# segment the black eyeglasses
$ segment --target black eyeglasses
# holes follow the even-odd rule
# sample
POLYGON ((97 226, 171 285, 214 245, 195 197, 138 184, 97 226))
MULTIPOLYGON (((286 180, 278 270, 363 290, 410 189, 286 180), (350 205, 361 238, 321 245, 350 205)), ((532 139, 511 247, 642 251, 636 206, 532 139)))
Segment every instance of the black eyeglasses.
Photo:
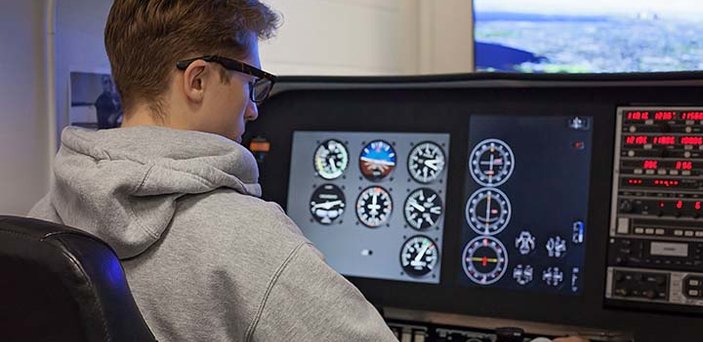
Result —
POLYGON ((192 63, 197 60, 203 60, 207 62, 213 62, 221 65, 228 70, 241 72, 258 78, 250 82, 249 81, 250 94, 251 100, 255 103, 260 104, 269 96, 277 77, 274 75, 243 62, 228 58, 214 55, 207 55, 176 62, 176 67, 180 70, 185 70, 192 63))

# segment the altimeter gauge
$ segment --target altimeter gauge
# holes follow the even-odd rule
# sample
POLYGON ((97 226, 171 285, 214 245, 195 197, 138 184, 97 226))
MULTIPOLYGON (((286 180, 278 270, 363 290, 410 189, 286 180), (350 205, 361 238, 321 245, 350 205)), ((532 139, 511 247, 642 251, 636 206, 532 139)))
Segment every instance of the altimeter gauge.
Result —
POLYGON ((347 167, 349 162, 349 157, 348 152, 344 144, 337 140, 331 139, 323 142, 316 149, 314 156, 314 166, 318 175, 324 179, 331 180, 339 177, 343 174, 347 167))
POLYGON ((472 151, 470 155, 469 168, 472 178, 479 184, 486 186, 498 186, 506 182, 513 172, 515 165, 515 161, 513 153, 510 147, 504 142, 498 139, 486 139, 477 144, 472 151))
POLYGON ((462 254, 462 263, 464 271, 468 278, 473 282, 480 285, 490 285, 500 280, 507 270, 508 264, 508 258, 506 250, 503 244, 498 239, 488 236, 479 236, 470 241, 466 246, 462 254))
POLYGON ((340 188, 333 184, 324 184, 316 189, 313 193, 310 200, 310 211, 314 219, 318 222, 325 225, 330 225, 341 217, 344 212, 346 204, 344 194, 340 188))
POLYGON ((411 151, 408 158, 408 169, 410 174, 413 179, 420 183, 426 184, 435 181, 441 174, 445 165, 445 155, 441 147, 433 142, 428 141, 417 144, 411 151))
POLYGON ((376 140, 367 144, 363 149, 359 158, 359 165, 361 173, 368 179, 372 181, 378 181, 389 175, 395 168, 397 160, 397 156, 393 147, 388 143, 382 140, 376 140))
POLYGON ((391 196, 384 188, 377 186, 372 186, 362 191, 357 200, 356 205, 356 211, 359 221, 368 227, 375 228, 387 223, 391 214, 393 206, 391 196))
POLYGON ((472 194, 466 204, 465 213, 467 222, 472 229, 477 233, 483 235, 494 235, 502 231, 508 225, 511 215, 511 204, 504 192, 494 188, 481 188, 472 194))
POLYGON ((421 277, 427 275, 436 268, 439 258, 439 252, 437 246, 433 240, 426 236, 418 235, 406 240, 401 249, 400 258, 401 265, 405 273, 411 276, 421 277))
POLYGON ((422 188, 414 191, 409 195, 405 202, 404 209, 404 213, 405 219, 409 226, 417 230, 422 230, 436 226, 443 213, 443 206, 441 198, 439 194, 433 190, 428 188, 422 188))

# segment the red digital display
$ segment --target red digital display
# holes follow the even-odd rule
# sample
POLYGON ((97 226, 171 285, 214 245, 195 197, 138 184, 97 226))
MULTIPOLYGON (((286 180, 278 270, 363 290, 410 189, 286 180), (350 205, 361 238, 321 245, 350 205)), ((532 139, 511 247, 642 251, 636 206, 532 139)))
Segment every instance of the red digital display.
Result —
POLYGON ((656 186, 667 187, 675 187, 679 185, 681 183, 677 180, 658 179, 654 179, 656 180, 653 180, 652 184, 656 186))
POLYGON ((643 163, 643 168, 646 169, 657 169, 658 167, 658 161, 656 160, 645 160, 643 163))
POLYGON ((673 136, 660 136, 658 137, 653 137, 652 142, 653 144, 664 145, 672 145, 676 144, 676 138, 673 136))
POLYGON ((686 120, 703 120, 703 112, 685 112, 681 113, 681 119, 686 120))
POLYGON ((640 179, 628 179, 627 182, 630 185, 639 185, 643 184, 643 181, 640 179))
POLYGON ((677 161, 675 165, 675 168, 678 170, 692 170, 693 168, 693 163, 689 161, 677 161))
POLYGON ((676 202, 676 208, 678 209, 682 209, 683 207, 683 201, 680 200, 676 202))
POLYGON ((626 112, 626 116, 628 120, 649 120, 650 116, 650 113, 645 111, 646 112, 639 111, 636 111, 632 112, 626 112))
POLYGON ((703 145, 703 137, 693 136, 683 136, 685 137, 680 137, 680 144, 687 145, 703 145))
POLYGON ((635 145, 643 145, 648 143, 648 137, 646 136, 628 136, 624 139, 626 144, 635 145))
POLYGON ((656 112, 655 115, 654 119, 657 120, 663 120, 667 121, 676 119, 676 112, 656 112))
POLYGON ((694 205, 694 207, 696 210, 700 210, 701 208, 701 203, 700 201, 696 201, 694 205))

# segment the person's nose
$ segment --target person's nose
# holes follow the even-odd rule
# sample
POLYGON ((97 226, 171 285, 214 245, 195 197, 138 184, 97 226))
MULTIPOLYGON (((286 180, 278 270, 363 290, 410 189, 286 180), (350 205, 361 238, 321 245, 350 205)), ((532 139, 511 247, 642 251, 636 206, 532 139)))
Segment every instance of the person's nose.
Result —
POLYGON ((252 101, 250 99, 245 112, 245 120, 249 121, 253 121, 257 119, 258 117, 258 109, 257 104, 252 101))

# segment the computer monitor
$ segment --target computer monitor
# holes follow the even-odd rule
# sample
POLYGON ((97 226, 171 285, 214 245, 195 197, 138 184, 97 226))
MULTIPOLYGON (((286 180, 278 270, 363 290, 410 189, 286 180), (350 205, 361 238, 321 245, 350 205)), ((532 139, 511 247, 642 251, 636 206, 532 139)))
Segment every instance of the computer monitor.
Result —
POLYGON ((475 114, 470 116, 465 156, 449 154, 450 133, 316 131, 297 131, 293 133, 287 207, 288 214, 301 228, 303 232, 325 256, 329 265, 346 276, 419 283, 482 287, 495 287, 515 290, 575 295, 580 293, 584 261, 591 151, 591 118, 574 116, 500 116, 475 114), (446 169, 451 158, 460 158, 464 177, 449 182, 446 169), (461 208, 460 225, 446 226, 446 207, 461 208), (463 201, 447 201, 447 187, 463 189, 463 201), (444 265, 460 271, 447 279, 440 278, 444 265), (444 258, 442 251, 456 248, 461 252, 458 258, 444 258), (449 241, 446 237, 447 231, 461 238, 449 241))
POLYGON ((537 0, 474 0, 474 15, 475 67, 477 71, 597 73, 608 72, 690 71, 703 69, 703 3, 696 0, 579 1, 537 0))

